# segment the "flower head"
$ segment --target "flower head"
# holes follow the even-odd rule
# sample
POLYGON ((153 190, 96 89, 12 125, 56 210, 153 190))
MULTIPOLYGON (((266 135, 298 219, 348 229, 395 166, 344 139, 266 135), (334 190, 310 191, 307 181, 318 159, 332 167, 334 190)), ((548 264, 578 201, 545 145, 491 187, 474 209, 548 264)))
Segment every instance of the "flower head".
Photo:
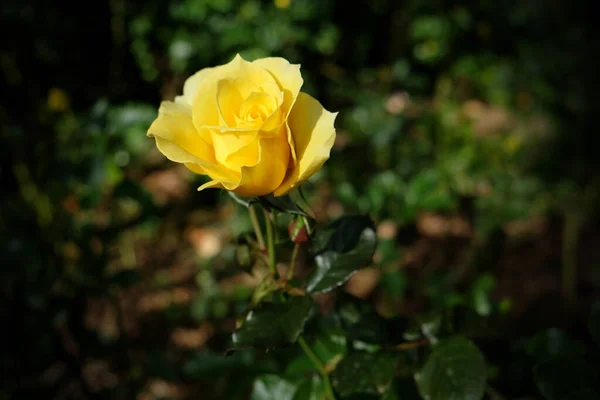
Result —
POLYGON ((148 130, 148 135, 155 138, 158 149, 170 160, 184 164, 195 173, 209 176, 212 180, 198 189, 223 188, 243 196, 260 196, 272 193, 279 196, 298 186, 319 170, 328 158, 335 139, 334 121, 337 114, 326 111, 316 99, 300 91, 303 82, 299 65, 294 65, 282 58, 263 58, 250 63, 238 55, 230 62, 221 66, 203 69, 186 80, 182 96, 177 96, 173 102, 167 100, 161 103, 158 116, 148 130))

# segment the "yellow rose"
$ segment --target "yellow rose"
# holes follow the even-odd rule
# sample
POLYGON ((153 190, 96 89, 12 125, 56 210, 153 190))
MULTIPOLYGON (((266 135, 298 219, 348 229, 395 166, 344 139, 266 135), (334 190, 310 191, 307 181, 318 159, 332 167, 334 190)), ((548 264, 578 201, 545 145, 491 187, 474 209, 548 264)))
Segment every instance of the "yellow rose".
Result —
POLYGON ((183 163, 193 172, 209 176, 212 180, 198 189, 223 188, 239 195, 252 197, 273 194, 278 197, 298 186, 319 170, 328 158, 335 139, 334 121, 337 114, 326 111, 319 102, 309 95, 299 91, 303 83, 299 66, 291 64, 283 58, 265 58, 248 63, 238 55, 226 65, 201 70, 185 81, 182 95, 175 98, 174 102, 166 101, 161 103, 158 116, 148 130, 148 135, 155 138, 158 149, 171 161, 183 163))

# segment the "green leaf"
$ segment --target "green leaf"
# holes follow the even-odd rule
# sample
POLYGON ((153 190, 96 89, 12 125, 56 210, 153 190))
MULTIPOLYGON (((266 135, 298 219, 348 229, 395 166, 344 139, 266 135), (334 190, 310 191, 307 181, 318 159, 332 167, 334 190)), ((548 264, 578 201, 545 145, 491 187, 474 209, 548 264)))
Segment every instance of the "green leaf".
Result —
POLYGON ((489 274, 484 274, 475 281, 471 289, 471 293, 472 303, 475 310, 480 316, 487 316, 491 314, 493 309, 493 305, 491 299, 491 295, 496 285, 493 275, 489 274))
POLYGON ((598 385, 599 374, 593 368, 581 359, 572 357, 557 357, 536 365, 534 369, 534 376, 535 382, 541 394, 548 400, 566 400, 591 398, 600 399, 600 389, 598 385), (588 397, 578 397, 585 394, 588 397))
POLYGON ((589 330, 590 334, 595 341, 598 346, 600 346, 600 302, 597 302, 592 305, 592 309, 590 313, 589 324, 589 330))
MULTIPOLYGON (((260 373, 257 368, 254 352, 237 352, 225 358, 222 353, 219 353, 208 350, 194 354, 183 366, 182 371, 185 377, 196 380, 199 379, 205 379, 209 377, 221 376, 232 371, 248 370, 252 369, 253 374, 260 373)), ((262 370, 265 367, 261 366, 262 370)))
POLYGON ((255 199, 257 198, 246 197, 240 196, 232 192, 228 191, 227 190, 227 194, 236 202, 241 205, 245 207, 248 207, 252 204, 257 203, 259 202, 255 199))
POLYGON ((414 376, 420 393, 423 398, 431 400, 479 400, 483 398, 486 382, 486 365, 483 357, 476 346, 470 341, 461 337, 456 337, 442 342, 433 350, 422 370, 414 376))
POLYGON ((347 355, 341 360, 332 374, 332 380, 336 390, 342 397, 347 397, 357 394, 382 394, 386 392, 389 387, 394 376, 397 365, 397 360, 393 354, 380 352, 378 353, 355 352, 347 355))
POLYGON ((308 214, 293 201, 289 194, 287 195, 276 197, 271 194, 265 196, 251 197, 240 196, 232 192, 228 192, 228 195, 239 204, 245 207, 248 207, 253 204, 259 204, 267 210, 273 210, 284 213, 297 214, 297 215, 308 216, 308 214))
POLYGON ((377 238, 374 225, 368 216, 355 215, 357 216, 345 216, 332 223, 329 227, 315 235, 314 243, 316 267, 308 278, 307 291, 312 292, 327 292, 345 283, 357 270, 370 264, 376 247, 377 238))
POLYGON ((325 365, 337 362, 346 353, 347 345, 346 338, 343 331, 336 329, 337 330, 332 330, 320 335, 311 347, 319 359, 323 361, 325 365))
POLYGON ((251 400, 292 400, 296 391, 296 386, 290 382, 276 375, 269 374, 271 375, 265 375, 257 378, 254 383, 251 395, 251 400))
POLYGON ((437 314, 433 314, 422 318, 419 322, 420 330, 423 336, 429 340, 432 344, 436 344, 439 341, 438 338, 442 332, 443 324, 443 320, 442 315, 437 314))
POLYGON ((570 338, 567 334, 557 328, 552 328, 538 333, 529 340, 526 346, 526 353, 535 360, 535 363, 539 363, 560 357, 576 357, 585 355, 585 346, 581 343, 570 338))
POLYGON ((311 298, 307 296, 292 296, 286 302, 272 303, 261 303, 255 308, 248 312, 241 327, 235 331, 232 338, 235 349, 253 347, 265 349, 283 346, 294 343, 303 330, 304 326, 309 314, 312 304, 311 298))
POLYGON ((277 211, 285 213, 296 214, 304 216, 309 216, 303 209, 298 206, 294 200, 289 195, 280 196, 276 197, 271 194, 267 195, 258 197, 256 200, 268 210, 273 209, 277 211))
POLYGON ((381 400, 405 400, 399 398, 397 393, 395 392, 393 387, 388 390, 385 393, 381 398, 381 400))
POLYGON ((388 327, 387 323, 392 321, 380 316, 369 302, 354 297, 345 293, 340 293, 338 296, 338 302, 337 311, 348 341, 354 345, 359 342, 361 343, 380 344, 389 343, 394 340, 388 334, 388 327))
POLYGON ((325 393, 324 387, 321 379, 318 375, 314 374, 313 375, 301 381, 298 385, 296 393, 294 395, 293 400, 323 400, 325 393))
POLYGON ((274 292, 278 289, 278 283, 274 280, 272 275, 266 275, 257 286, 254 291, 252 297, 251 304, 254 306, 260 303, 262 299, 266 297, 274 292))
POLYGON ((302 376, 306 375, 315 371, 315 367, 313 363, 310 359, 306 354, 300 354, 295 358, 290 361, 287 366, 285 373, 286 376, 302 376))
MULTIPOLYGON (((347 341, 344 332, 340 329, 331 329, 324 332, 320 333, 318 338, 312 343, 309 346, 316 355, 323 363, 328 368, 333 368, 343 357, 346 352, 347 346, 347 341)), ((307 372, 314 371, 314 365, 306 355, 302 354, 289 363, 286 372, 287 375, 305 375, 307 372)))

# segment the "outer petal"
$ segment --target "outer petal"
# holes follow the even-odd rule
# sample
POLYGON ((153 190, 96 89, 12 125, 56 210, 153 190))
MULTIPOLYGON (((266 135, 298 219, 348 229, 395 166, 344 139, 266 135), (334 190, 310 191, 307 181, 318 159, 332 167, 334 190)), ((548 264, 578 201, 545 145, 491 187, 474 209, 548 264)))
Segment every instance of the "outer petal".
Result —
MULTIPOLYGON (((207 142, 195 128, 192 122, 191 109, 185 105, 168 101, 163 101, 160 106, 157 119, 152 124, 148 130, 148 136, 170 142, 187 153, 196 157, 204 160, 208 163, 215 163, 214 152, 207 142)), ((164 154, 169 158, 180 158, 173 154, 164 154)), ((179 162, 183 161, 172 160, 179 162)))
POLYGON ((235 188, 227 189, 233 191, 239 195, 252 197, 270 194, 279 186, 284 179, 289 161, 289 148, 285 136, 271 138, 259 139, 259 161, 257 165, 253 167, 246 167, 242 168, 240 184, 235 188))
POLYGON ((239 181, 239 176, 232 173, 218 166, 204 167, 197 163, 193 163, 183 163, 187 168, 193 172, 200 175, 206 175, 214 180, 210 182, 221 184, 236 185, 239 181))
POLYGON ((305 93, 300 92, 288 119, 289 128, 294 141, 297 158, 297 163, 295 168, 289 170, 287 175, 283 182, 274 192, 275 196, 283 195, 293 188, 298 186, 319 170, 330 155, 330 151, 334 143, 336 134, 334 124, 337 114, 326 111, 317 100, 305 93))
POLYGON ((176 96, 174 101, 177 103, 183 104, 191 107, 194 98, 198 88, 201 82, 205 80, 216 68, 206 68, 197 72, 186 80, 184 84, 183 90, 183 94, 180 96, 176 96))
POLYGON ((221 182, 214 180, 201 185, 197 190, 200 191, 210 188, 222 189, 226 189, 221 182))
POLYGON ((229 76, 234 76, 233 72, 238 69, 244 60, 238 54, 232 61, 227 64, 213 68, 200 80, 192 101, 192 108, 193 122, 198 130, 205 126, 219 126, 219 113, 216 98, 218 81, 229 76))
POLYGON ((170 161, 189 164, 196 164, 203 169, 201 173, 227 180, 236 180, 236 174, 221 166, 215 165, 214 153, 212 149, 196 130, 192 122, 189 107, 175 102, 163 101, 159 109, 159 114, 148 130, 148 136, 155 137, 157 147, 170 161))

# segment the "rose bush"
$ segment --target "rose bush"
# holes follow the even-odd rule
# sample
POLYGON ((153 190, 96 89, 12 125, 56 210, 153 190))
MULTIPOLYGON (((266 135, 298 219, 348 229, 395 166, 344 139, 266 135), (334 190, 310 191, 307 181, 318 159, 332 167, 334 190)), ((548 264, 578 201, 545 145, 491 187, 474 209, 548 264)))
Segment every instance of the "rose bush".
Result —
POLYGON ((193 172, 209 176, 212 180, 198 188, 223 188, 242 196, 283 195, 306 180, 318 170, 329 157, 335 138, 334 121, 337 113, 327 112, 315 98, 300 91, 303 82, 299 65, 294 65, 282 58, 265 58, 250 62, 237 55, 230 63, 221 66, 203 69, 186 80, 182 96, 177 96, 174 101, 162 101, 157 118, 148 129, 148 135, 155 138, 158 149, 170 160, 184 164, 193 172))

